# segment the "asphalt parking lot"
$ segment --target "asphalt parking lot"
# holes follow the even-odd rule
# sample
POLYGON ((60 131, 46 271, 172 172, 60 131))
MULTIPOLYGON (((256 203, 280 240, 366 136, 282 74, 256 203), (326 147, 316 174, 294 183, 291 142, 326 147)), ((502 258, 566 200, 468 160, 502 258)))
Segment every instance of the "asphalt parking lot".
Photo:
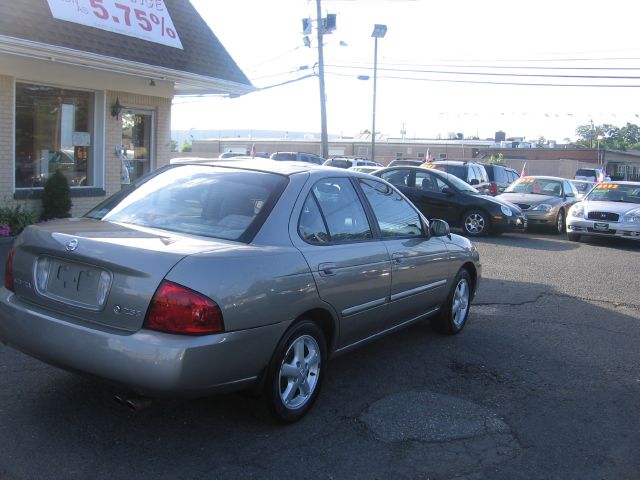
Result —
POLYGON ((274 424, 259 401, 244 393, 187 401, 156 401, 136 412, 112 401, 117 389, 44 365, 0 344, 0 478, 4 480, 93 478, 190 479, 280 478, 339 479, 637 479, 640 471, 640 296, 640 244, 600 240, 578 243, 542 232, 486 238, 477 241, 484 267, 482 285, 472 307, 470 321, 462 334, 446 338, 433 333, 427 323, 416 325, 332 361, 321 396, 313 411, 299 423, 285 427, 274 424))

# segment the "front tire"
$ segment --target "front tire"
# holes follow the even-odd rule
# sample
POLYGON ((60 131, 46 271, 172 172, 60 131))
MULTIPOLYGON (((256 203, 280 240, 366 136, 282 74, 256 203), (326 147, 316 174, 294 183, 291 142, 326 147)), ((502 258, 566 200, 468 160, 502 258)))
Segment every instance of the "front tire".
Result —
POLYGON ((467 270, 461 269, 457 274, 453 282, 452 288, 443 304, 439 313, 431 321, 432 326, 437 332, 445 334, 453 335, 461 332, 466 324, 470 308, 472 285, 471 278, 467 270))
POLYGON ((490 221, 488 215, 482 211, 478 210, 468 210, 463 216, 462 223, 462 227, 464 231, 468 236, 475 237, 485 236, 488 235, 490 228, 490 221))
POLYGON ((311 408, 319 394, 324 374, 326 355, 326 342, 323 332, 315 323, 309 320, 302 320, 291 327, 281 340, 268 367, 266 387, 266 398, 270 410, 277 420, 283 423, 293 423, 302 418, 311 408))
POLYGON ((558 213, 556 217, 554 231, 555 234, 561 235, 565 230, 565 219, 564 212, 561 208, 558 213))

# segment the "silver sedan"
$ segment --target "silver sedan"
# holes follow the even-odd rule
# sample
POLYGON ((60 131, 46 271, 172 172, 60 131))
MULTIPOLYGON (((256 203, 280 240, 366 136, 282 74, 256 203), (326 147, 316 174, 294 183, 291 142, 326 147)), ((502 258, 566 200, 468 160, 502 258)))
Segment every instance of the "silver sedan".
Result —
POLYGON ((597 184, 583 201, 574 205, 569 212, 567 220, 567 233, 569 240, 578 241, 583 237, 616 237, 640 241, 640 182, 631 182, 617 181, 597 184))
POLYGON ((329 358, 418 321, 429 318, 436 331, 454 335, 464 328, 482 272, 477 250, 468 239, 451 234, 445 221, 428 222, 400 192, 384 181, 359 172, 260 159, 174 164, 155 172, 112 197, 81 218, 53 221, 29 227, 17 239, 7 261, 4 287, 0 289, 0 341, 51 364, 118 383, 144 396, 193 396, 252 387, 262 390, 274 415, 282 422, 296 421, 309 410, 318 396, 329 358))

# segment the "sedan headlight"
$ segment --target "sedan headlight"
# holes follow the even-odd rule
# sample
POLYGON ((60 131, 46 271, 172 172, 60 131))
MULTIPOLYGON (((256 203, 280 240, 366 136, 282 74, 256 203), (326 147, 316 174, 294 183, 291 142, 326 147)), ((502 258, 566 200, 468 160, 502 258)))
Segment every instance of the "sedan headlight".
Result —
POLYGON ((637 208, 625 214, 623 220, 624 222, 633 223, 640 223, 640 208, 637 208))
POLYGON ((569 215, 572 217, 583 217, 584 215, 584 206, 581 202, 577 204, 573 205, 570 210, 569 215))
POLYGON ((512 210, 509 207, 505 206, 501 206, 501 210, 504 215, 508 217, 511 217, 513 214, 512 210))
POLYGON ((552 205, 543 203, 531 208, 532 211, 536 211, 549 212, 553 207, 552 205))

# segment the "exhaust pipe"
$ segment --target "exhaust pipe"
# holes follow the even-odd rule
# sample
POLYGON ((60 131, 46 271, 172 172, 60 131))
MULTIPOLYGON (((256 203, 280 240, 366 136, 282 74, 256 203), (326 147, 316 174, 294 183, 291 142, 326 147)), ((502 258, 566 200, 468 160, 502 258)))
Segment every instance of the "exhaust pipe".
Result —
POLYGON ((140 396, 114 395, 113 399, 117 403, 122 406, 128 407, 130 409, 134 411, 139 411, 143 410, 147 408, 151 405, 152 401, 148 397, 140 396))

